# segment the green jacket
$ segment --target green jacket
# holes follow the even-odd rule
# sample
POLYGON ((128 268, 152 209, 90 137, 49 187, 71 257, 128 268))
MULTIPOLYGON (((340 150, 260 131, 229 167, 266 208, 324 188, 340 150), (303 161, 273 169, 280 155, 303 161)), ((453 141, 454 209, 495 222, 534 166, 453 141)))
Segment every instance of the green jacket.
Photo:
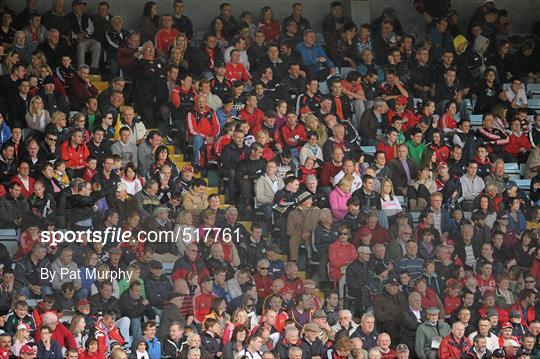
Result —
POLYGON ((437 324, 439 330, 437 330, 437 327, 427 320, 417 328, 416 334, 415 349, 417 354, 419 358, 423 359, 427 359, 431 348, 431 342, 434 337, 439 337, 443 338, 450 334, 451 330, 450 326, 444 321, 439 321, 437 324))
POLYGON ((408 158, 414 161, 417 166, 420 166, 422 157, 422 153, 423 153, 426 147, 424 143, 422 143, 417 146, 416 147, 412 141, 413 140, 409 140, 404 144, 406 144, 408 151, 408 158))

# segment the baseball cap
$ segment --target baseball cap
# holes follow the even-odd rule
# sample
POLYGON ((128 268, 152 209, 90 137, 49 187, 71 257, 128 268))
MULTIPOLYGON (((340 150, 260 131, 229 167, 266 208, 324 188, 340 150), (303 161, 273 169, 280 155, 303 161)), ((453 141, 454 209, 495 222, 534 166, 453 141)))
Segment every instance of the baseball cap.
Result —
POLYGON ((492 354, 492 358, 494 357, 499 358, 503 358, 505 357, 505 353, 503 349, 495 349, 492 354))
POLYGON ((53 76, 49 75, 45 77, 43 81, 43 84, 54 84, 54 80, 53 76))
POLYGON ((429 308, 428 308, 426 312, 428 313, 426 314, 434 315, 438 315, 440 310, 438 309, 440 308, 435 307, 431 307, 429 308))
POLYGON ((358 231, 359 235, 363 236, 365 235, 369 235, 371 234, 371 230, 367 227, 360 227, 358 231))
POLYGON ((276 111, 272 110, 267 110, 264 115, 269 118, 273 118, 277 116, 277 115, 276 111))
POLYGON ((504 345, 502 345, 506 347, 509 346, 516 347, 520 347, 520 345, 517 340, 513 338, 509 338, 504 340, 504 345))
POLYGON ((513 328, 512 324, 509 322, 504 322, 501 327, 502 329, 509 328, 513 328))
POLYGON ((182 171, 190 172, 194 172, 194 170, 192 166, 190 165, 185 165, 182 169, 182 171))
POLYGON ((509 316, 511 318, 519 318, 521 317, 521 313, 519 311, 513 310, 514 311, 510 311, 509 316))
POLYGON ((514 187, 517 187, 517 185, 515 181, 509 181, 508 183, 507 181, 505 188, 508 190, 514 187))
POLYGON ((490 308, 486 310, 486 317, 489 318, 495 316, 497 316, 498 317, 499 315, 496 309, 494 308, 490 308))
POLYGON ((360 253, 370 254, 372 253, 369 247, 367 246, 359 246, 357 250, 359 254, 360 253))
POLYGON ((385 281, 385 285, 399 285, 399 284, 398 280, 394 277, 390 277, 385 281))
POLYGON ((122 252, 120 248, 116 247, 111 247, 108 251, 109 254, 121 254, 122 252))
POLYGON ((27 331, 31 331, 31 327, 26 323, 19 323, 18 327, 17 325, 17 330, 19 330, 23 329, 27 331))
POLYGON ((27 344, 23 345, 19 352, 21 354, 34 354, 35 352, 33 348, 27 344))
POLYGON ((444 161, 440 161, 439 163, 438 161, 437 168, 446 167, 449 165, 444 161))
POLYGON ((77 307, 82 306, 89 306, 90 304, 90 302, 86 299, 82 298, 84 299, 80 299, 77 303, 77 307))
POLYGON ((149 264, 151 269, 163 269, 163 267, 162 263, 156 260, 151 260, 149 264))
POLYGON ((220 61, 215 64, 215 68, 225 68, 226 66, 225 62, 221 61, 220 61))
POLYGON ((281 253, 281 252, 278 245, 275 243, 268 243, 266 246, 266 251, 271 251, 276 253, 277 254, 281 253))
POLYGON ((117 187, 116 192, 117 192, 127 191, 127 185, 122 182, 121 182, 117 184, 117 187))
POLYGON ((408 101, 407 97, 403 96, 398 96, 396 100, 396 105, 405 105, 409 102, 408 101))
POLYGON ((405 344, 399 344, 396 349, 396 352, 404 352, 409 351, 409 349, 407 345, 405 344))

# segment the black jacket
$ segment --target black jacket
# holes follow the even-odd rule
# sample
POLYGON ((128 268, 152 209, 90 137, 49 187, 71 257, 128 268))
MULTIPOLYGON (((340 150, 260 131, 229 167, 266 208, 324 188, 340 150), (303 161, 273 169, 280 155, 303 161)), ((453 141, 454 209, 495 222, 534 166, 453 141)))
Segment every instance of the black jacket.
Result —
MULTIPOLYGON (((181 350, 182 346, 182 339, 179 340, 181 341, 176 342, 168 335, 161 341, 162 345, 162 357, 165 359, 179 359, 180 357, 181 350)), ((161 327, 163 325, 160 325, 160 329, 161 327)))
MULTIPOLYGON (((192 49, 195 51, 186 51, 186 59, 191 66, 192 71, 196 74, 200 74, 204 72, 213 72, 213 68, 212 63, 204 45, 197 49, 192 49)), ((214 59, 213 63, 214 65, 224 61, 224 56, 221 50, 217 46, 214 50, 214 59)))
POLYGON ((50 261, 47 257, 35 264, 30 259, 31 255, 27 253, 27 255, 20 259, 15 265, 15 274, 14 289, 19 290, 24 287, 26 287, 30 284, 43 286, 50 285, 50 281, 41 278, 41 268, 47 268, 47 270, 50 270, 50 261))
POLYGON ((151 305, 158 308, 162 308, 165 302, 169 297, 173 290, 171 282, 164 273, 160 278, 156 278, 151 272, 145 279, 145 287, 147 295, 147 298, 151 305))
POLYGON ((316 356, 323 357, 325 356, 327 351, 328 351, 328 347, 324 345, 320 338, 316 338, 315 342, 311 343, 309 343, 307 339, 303 338, 302 340, 303 344, 303 353, 307 354, 308 355, 304 357, 306 358, 310 358, 316 356), (305 353, 304 351, 305 348, 305 353))
POLYGON ((185 327, 187 325, 186 320, 180 312, 178 307, 171 303, 166 303, 163 307, 162 314, 160 318, 160 325, 157 334, 158 338, 163 339, 162 343, 167 341, 168 333, 170 326, 173 322, 178 322, 185 327))
POLYGON ((98 316, 102 315, 107 312, 114 312, 118 318, 120 316, 120 309, 118 305, 118 300, 112 295, 110 299, 106 301, 103 299, 100 293, 98 293, 90 297, 91 313, 93 315, 98 316))
POLYGON ((122 316, 126 316, 131 319, 134 318, 142 318, 144 314, 150 319, 154 320, 155 314, 149 302, 147 305, 143 304, 143 300, 141 297, 137 300, 133 299, 130 294, 130 290, 126 290, 121 296, 118 303, 122 316))
POLYGON ((373 270, 373 266, 368 262, 361 262, 357 260, 347 266, 346 273, 348 295, 353 297, 357 299, 357 300, 363 297, 363 289, 368 283, 372 275, 373 270))
POLYGON ((242 159, 248 157, 249 149, 245 146, 240 148, 233 142, 232 142, 224 148, 221 155, 221 168, 229 170, 235 170, 242 159))
POLYGON ((266 161, 262 158, 257 160, 253 160, 246 158, 238 164, 237 173, 237 179, 240 180, 247 176, 247 179, 253 182, 265 173, 266 165, 266 161))
POLYGON ((411 353, 415 353, 414 346, 415 346, 416 330, 420 324, 422 324, 425 320, 425 314, 423 310, 421 310, 421 321, 419 322, 414 314, 407 305, 399 314, 401 324, 400 329, 400 342, 407 345, 411 353))
POLYGON ((201 345, 206 351, 212 355, 216 355, 216 353, 220 351, 220 349, 221 345, 219 336, 216 335, 214 336, 205 331, 201 335, 201 345))

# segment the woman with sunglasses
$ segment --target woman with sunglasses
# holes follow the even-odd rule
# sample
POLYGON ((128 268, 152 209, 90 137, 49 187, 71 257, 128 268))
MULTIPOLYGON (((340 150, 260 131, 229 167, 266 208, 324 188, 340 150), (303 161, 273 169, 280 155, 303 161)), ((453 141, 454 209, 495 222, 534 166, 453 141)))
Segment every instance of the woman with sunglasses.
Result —
POLYGON ((328 255, 329 265, 328 273, 330 280, 336 283, 341 281, 346 271, 347 266, 358 258, 358 254, 354 246, 349 241, 350 237, 350 229, 344 225, 340 225, 338 229, 338 240, 329 245, 328 249, 329 257, 328 255))

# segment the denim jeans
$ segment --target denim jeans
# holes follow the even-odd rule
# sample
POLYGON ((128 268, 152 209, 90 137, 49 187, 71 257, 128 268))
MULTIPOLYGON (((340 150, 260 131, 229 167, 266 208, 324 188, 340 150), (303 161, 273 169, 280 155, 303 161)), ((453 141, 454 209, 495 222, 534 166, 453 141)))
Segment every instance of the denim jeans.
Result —
POLYGON ((193 140, 193 158, 192 162, 195 166, 200 164, 200 152, 203 147, 205 143, 204 137, 196 135, 192 138, 193 140))
POLYGON ((34 298, 42 298, 47 295, 52 295, 53 291, 51 287, 47 286, 42 286, 41 289, 41 295, 34 295, 30 289, 28 288, 30 287, 25 287, 21 288, 20 292, 27 298, 29 299, 34 298))

